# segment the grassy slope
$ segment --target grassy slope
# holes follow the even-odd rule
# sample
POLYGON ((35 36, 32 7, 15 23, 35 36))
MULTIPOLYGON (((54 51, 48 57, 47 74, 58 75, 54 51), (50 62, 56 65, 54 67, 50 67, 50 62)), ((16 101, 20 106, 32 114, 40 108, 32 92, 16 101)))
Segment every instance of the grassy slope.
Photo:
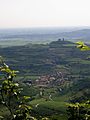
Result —
POLYGON ((35 109, 36 112, 37 110, 37 113, 43 116, 47 116, 53 119, 55 118, 57 120, 62 120, 63 117, 63 120, 67 120, 66 107, 66 102, 64 102, 64 98, 61 102, 60 99, 58 102, 58 98, 55 98, 55 101, 54 99, 51 101, 47 100, 46 102, 46 100, 42 98, 43 99, 34 100, 31 102, 29 103, 34 106, 38 104, 39 104, 37 108, 33 108, 35 109))

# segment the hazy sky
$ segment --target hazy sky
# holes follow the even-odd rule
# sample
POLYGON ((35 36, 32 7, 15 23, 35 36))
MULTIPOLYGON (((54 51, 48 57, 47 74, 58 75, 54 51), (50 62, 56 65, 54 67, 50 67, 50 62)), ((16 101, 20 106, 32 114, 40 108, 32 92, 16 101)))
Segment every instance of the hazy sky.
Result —
POLYGON ((66 26, 90 26, 90 0, 0 0, 0 28, 4 28, 23 27, 43 27, 66 26))

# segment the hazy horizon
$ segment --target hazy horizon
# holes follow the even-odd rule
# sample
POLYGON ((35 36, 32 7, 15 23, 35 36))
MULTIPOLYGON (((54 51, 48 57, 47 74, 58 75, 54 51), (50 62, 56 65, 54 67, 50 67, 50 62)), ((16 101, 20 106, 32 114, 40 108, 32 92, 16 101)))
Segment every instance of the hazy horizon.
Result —
POLYGON ((39 26, 38 27, 36 26, 32 27, 5 27, 1 28, 0 26, 0 30, 6 30, 13 29, 11 30, 18 29, 23 29, 21 30, 26 29, 33 29, 31 30, 36 29, 46 29, 50 30, 55 29, 68 29, 66 30, 71 29, 72 31, 72 29, 76 30, 81 29, 79 30, 84 29, 90 29, 90 26, 41 26, 43 27, 39 26))

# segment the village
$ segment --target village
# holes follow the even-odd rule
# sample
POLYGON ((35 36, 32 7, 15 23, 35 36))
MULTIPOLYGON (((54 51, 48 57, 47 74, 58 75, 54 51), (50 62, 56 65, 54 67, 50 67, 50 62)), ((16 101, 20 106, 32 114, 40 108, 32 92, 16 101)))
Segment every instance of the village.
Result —
POLYGON ((33 86, 31 85, 39 87, 45 87, 43 88, 48 87, 46 88, 50 87, 59 86, 63 84, 66 79, 68 80, 68 78, 64 78, 64 74, 61 72, 56 72, 55 74, 49 75, 43 75, 38 77, 38 79, 34 80, 30 80, 32 79, 24 81, 24 83, 30 86, 33 86))

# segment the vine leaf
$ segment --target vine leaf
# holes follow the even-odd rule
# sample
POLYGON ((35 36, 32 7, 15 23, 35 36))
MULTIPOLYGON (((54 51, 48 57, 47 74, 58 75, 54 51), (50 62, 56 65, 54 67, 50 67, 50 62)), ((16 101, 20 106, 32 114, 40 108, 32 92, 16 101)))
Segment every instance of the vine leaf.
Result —
POLYGON ((77 47, 78 48, 82 51, 90 50, 90 47, 85 44, 84 42, 80 41, 78 41, 77 43, 76 41, 77 47))

